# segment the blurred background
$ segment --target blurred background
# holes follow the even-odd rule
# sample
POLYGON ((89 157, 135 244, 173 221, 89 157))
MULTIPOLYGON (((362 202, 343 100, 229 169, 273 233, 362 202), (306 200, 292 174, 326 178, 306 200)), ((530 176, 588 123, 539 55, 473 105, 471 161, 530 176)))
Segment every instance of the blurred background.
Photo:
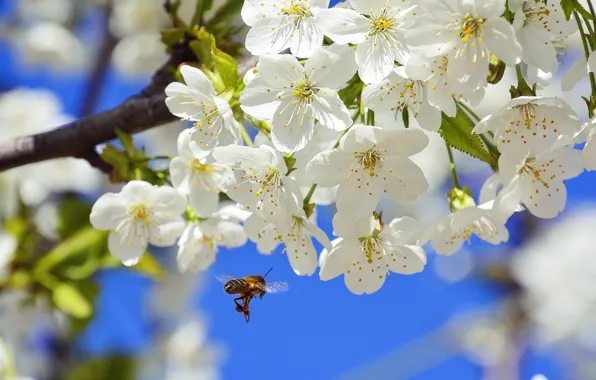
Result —
MULTIPOLYGON (((170 380, 253 379, 529 379, 538 372, 551 379, 596 379, 596 251, 592 233, 596 228, 596 176, 587 172, 567 183, 569 198, 566 210, 555 220, 543 221, 521 212, 509 220, 510 242, 496 247, 475 240, 451 257, 438 256, 427 248, 429 261, 424 272, 413 276, 392 276, 377 294, 357 297, 348 291, 341 278, 322 283, 317 276, 296 277, 284 255, 260 256, 252 243, 232 251, 221 250, 214 266, 205 273, 180 275, 175 266, 176 248, 155 249, 136 268, 123 268, 103 252, 85 252, 85 243, 96 238, 87 220, 90 207, 100 194, 120 188, 82 160, 60 159, 0 172, 0 379, 166 379, 170 380), (215 276, 222 274, 241 276, 264 273, 274 267, 268 279, 289 282, 290 292, 253 301, 251 321, 247 325, 215 276), (40 266, 50 268, 43 284, 54 291, 50 294, 31 285, 30 274, 40 266), (66 262, 55 262, 65 252, 67 239, 84 247, 66 262), (77 287, 57 287, 55 279, 67 278, 77 287)), ((0 0, 0 141, 50 129, 76 119, 114 107, 143 88, 156 68, 167 59, 158 31, 170 24, 159 0, 0 0)), ((428 176, 432 189, 414 204, 383 202, 386 217, 415 216, 422 226, 449 212, 446 197, 451 181, 444 142, 435 134, 428 149, 414 158, 428 176)), ((539 93, 564 97, 585 121, 587 114, 580 96, 590 93, 584 81, 569 92, 560 91, 560 77, 583 52, 576 34, 571 36, 557 76, 539 93)), ((136 135, 135 142, 156 155, 176 155, 176 135, 187 126, 177 122, 136 135)), ((475 196, 491 173, 489 166, 461 154, 456 157, 461 183, 469 184, 475 196)), ((515 82, 515 72, 506 71, 501 83, 488 89, 486 99, 475 110, 481 118, 509 100, 508 88, 515 82)), ((318 223, 330 235, 334 206, 318 208, 318 223)), ((182 0, 182 15, 192 15, 195 0, 182 0)), ((244 25, 235 12, 233 26, 244 25)), ((215 0, 214 10, 229 3, 215 0)), ((242 42, 243 30, 235 37, 242 42)))

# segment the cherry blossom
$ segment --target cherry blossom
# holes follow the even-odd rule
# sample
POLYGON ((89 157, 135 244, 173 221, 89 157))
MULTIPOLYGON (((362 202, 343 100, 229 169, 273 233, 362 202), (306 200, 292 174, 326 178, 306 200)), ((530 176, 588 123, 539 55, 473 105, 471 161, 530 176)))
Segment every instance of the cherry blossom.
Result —
POLYGON ((337 202, 338 212, 351 217, 364 217, 374 211, 383 192, 397 201, 413 201, 428 189, 428 183, 421 169, 408 158, 422 151, 428 145, 428 137, 421 130, 385 130, 381 128, 361 125, 355 125, 342 137, 338 148, 323 151, 315 156, 307 165, 306 174, 315 183, 324 187, 332 187, 338 185, 337 202))
POLYGON ((417 273, 422 271, 427 261, 425 251, 416 242, 421 232, 415 220, 409 217, 394 219, 387 225, 380 227, 372 215, 354 220, 343 218, 340 214, 336 214, 333 220, 334 233, 341 237, 335 240, 331 250, 326 249, 321 253, 320 262, 320 277, 324 282, 343 274, 346 287, 353 293, 358 295, 371 294, 379 290, 385 282, 385 278, 388 272, 392 272, 405 275, 417 273))
POLYGON ((213 162, 210 151, 196 150, 193 153, 190 148, 191 134, 191 130, 185 130, 180 133, 177 141, 179 155, 170 161, 170 174, 173 186, 182 194, 188 197, 190 205, 198 215, 204 217, 209 216, 217 210, 219 200, 220 184, 227 168, 213 162))
POLYGON ((231 145, 224 147, 218 147, 212 153, 217 163, 231 167, 232 174, 223 185, 226 189, 226 194, 232 199, 250 211, 261 211, 268 217, 275 215, 290 215, 295 208, 302 208, 302 196, 296 183, 286 175, 288 170, 283 157, 278 151, 266 145, 262 145, 258 147, 247 147, 235 145, 231 145))
MULTIPOLYGON (((441 120, 441 110, 431 105, 428 100, 428 88, 424 80, 414 80, 407 78, 404 68, 400 67, 394 70, 383 82, 369 85, 363 90, 362 95, 365 106, 377 112, 395 112, 401 119, 401 114, 407 111, 410 116, 416 120, 421 127, 429 131, 436 131, 440 128, 441 120)), ((451 102, 453 106, 453 112, 452 116, 455 116, 455 104, 450 94, 443 93, 448 97, 441 102, 446 105, 451 102)))
POLYGON ((505 0, 473 0, 469 1, 459 0, 452 1, 418 0, 420 9, 416 12, 423 13, 425 17, 419 17, 416 21, 415 27, 408 29, 405 36, 409 47, 413 52, 423 56, 430 57, 442 56, 448 54, 449 64, 448 69, 450 76, 462 93, 469 95, 487 84, 488 63, 491 52, 508 65, 513 66, 521 61, 522 49, 516 38, 512 25, 500 17, 505 11, 505 0))
POLYGON ((522 203, 531 213, 540 218, 555 218, 565 207, 567 196, 565 180, 578 176, 583 170, 580 151, 566 147, 562 147, 551 151, 547 151, 535 156, 523 151, 513 152, 501 155, 499 159, 499 176, 503 188, 499 194, 500 197, 507 196, 512 203, 522 203))
POLYGON ((147 248, 148 243, 157 246, 172 246, 183 232, 184 222, 181 216, 187 205, 185 198, 170 186, 155 186, 143 181, 134 180, 127 183, 122 189, 120 193, 106 193, 99 198, 93 206, 90 217, 91 223, 95 229, 109 231, 108 246, 110 253, 122 261, 124 265, 131 266, 137 263, 147 248))
POLYGON ((509 2, 510 10, 515 13, 513 24, 519 42, 522 47, 522 59, 526 64, 534 66, 547 73, 553 73, 557 71, 559 66, 556 48, 552 41, 558 38, 565 37, 577 31, 577 26, 574 19, 566 21, 562 13, 559 2, 537 2, 533 0, 516 0, 509 2))
POLYGON ((185 272, 190 270, 194 272, 203 271, 209 268, 216 260, 216 255, 220 246, 228 248, 236 248, 244 245, 247 239, 243 228, 240 223, 245 221, 249 213, 239 210, 236 205, 227 205, 222 208, 205 219, 189 222, 184 231, 178 243, 179 248, 177 258, 178 268, 180 272, 185 272))
POLYGON ((239 144, 243 141, 240 133, 239 126, 227 101, 217 96, 212 84, 202 71, 189 65, 183 65, 180 70, 186 84, 175 82, 168 85, 165 90, 167 96, 166 105, 172 114, 187 120, 195 121, 191 144, 191 149, 212 149, 217 146, 223 146, 231 144, 239 144))
POLYGON ((246 37, 246 49, 254 55, 259 55, 271 53, 276 53, 289 48, 293 56, 306 58, 311 56, 316 49, 322 45, 324 36, 321 30, 323 19, 315 17, 318 11, 329 8, 329 0, 246 0, 243 5, 241 14, 245 23, 251 27, 246 37))
POLYGON ((271 136, 274 147, 284 153, 297 151, 304 148, 313 136, 315 119, 323 126, 338 131, 348 128, 353 123, 346 107, 339 97, 336 90, 350 80, 356 71, 353 51, 349 46, 333 45, 319 48, 302 66, 294 56, 273 54, 260 56, 257 66, 259 76, 248 83, 240 98, 243 110, 257 119, 272 120, 271 136))
POLYGON ((338 44, 357 44, 355 58, 358 65, 358 73, 362 81, 366 83, 380 82, 389 75, 394 66, 394 61, 404 64, 409 53, 403 42, 406 22, 416 6, 407 0, 403 0, 396 4, 374 0, 348 0, 355 10, 334 8, 319 12, 318 16, 322 21, 320 26, 325 34, 338 44))
POLYGON ((580 128, 580 124, 575 113, 567 103, 557 97, 535 97, 523 96, 511 100, 498 111, 480 121, 475 127, 473 133, 493 132, 498 148, 501 153, 520 151, 529 151, 535 154, 550 150, 562 139, 572 138, 580 128))
POLYGON ((448 215, 437 219, 429 224, 422 233, 419 244, 423 245, 430 242, 433 248, 437 253, 445 255, 450 255, 460 250, 463 243, 475 235, 483 240, 495 245, 508 241, 509 237, 509 233, 504 224, 506 219, 500 218, 493 214, 492 204, 484 204, 478 207, 473 206, 460 209, 448 215))
POLYGON ((266 220, 258 213, 253 213, 247 220, 245 224, 245 230, 250 240, 256 243, 258 251, 265 254, 271 254, 279 244, 284 244, 284 249, 291 265, 294 271, 297 275, 305 275, 309 276, 313 274, 318 266, 317 257, 317 253, 312 241, 313 237, 317 240, 327 249, 331 249, 331 243, 326 234, 312 221, 308 219, 302 209, 296 209, 293 214, 283 219, 277 218, 273 220, 266 220))

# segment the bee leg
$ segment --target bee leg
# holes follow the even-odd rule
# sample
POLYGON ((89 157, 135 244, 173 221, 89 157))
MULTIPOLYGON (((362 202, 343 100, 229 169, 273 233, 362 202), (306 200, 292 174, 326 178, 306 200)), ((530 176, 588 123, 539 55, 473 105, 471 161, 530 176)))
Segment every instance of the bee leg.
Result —
POLYGON ((240 304, 239 305, 238 300, 243 300, 244 303, 244 297, 237 297, 239 298, 235 298, 234 301, 237 306, 242 307, 244 306, 240 304))
POLYGON ((244 313, 245 319, 247 323, 249 322, 250 318, 250 311, 249 313, 248 308, 244 313))

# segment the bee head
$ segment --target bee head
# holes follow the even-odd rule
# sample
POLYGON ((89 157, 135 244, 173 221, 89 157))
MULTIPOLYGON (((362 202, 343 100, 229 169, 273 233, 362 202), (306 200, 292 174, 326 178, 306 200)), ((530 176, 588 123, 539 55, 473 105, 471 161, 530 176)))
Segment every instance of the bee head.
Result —
POLYGON ((231 283, 229 282, 224 285, 224 291, 230 294, 234 293, 232 292, 233 288, 231 283))

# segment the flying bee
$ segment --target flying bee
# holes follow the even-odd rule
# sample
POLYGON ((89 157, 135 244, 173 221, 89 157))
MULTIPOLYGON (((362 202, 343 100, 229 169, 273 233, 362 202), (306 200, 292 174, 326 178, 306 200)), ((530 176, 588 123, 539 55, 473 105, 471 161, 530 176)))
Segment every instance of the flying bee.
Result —
POLYGON ((227 275, 219 276, 218 279, 224 283, 224 291, 229 294, 236 294, 240 296, 234 299, 236 306, 236 312, 243 312, 247 323, 250 321, 250 315, 249 304, 252 299, 258 296, 261 300, 266 293, 278 293, 288 291, 288 284, 285 282, 266 282, 265 279, 273 268, 271 268, 264 276, 256 275, 248 276, 241 278, 235 278, 227 275), (237 301, 242 300, 242 305, 237 301))

